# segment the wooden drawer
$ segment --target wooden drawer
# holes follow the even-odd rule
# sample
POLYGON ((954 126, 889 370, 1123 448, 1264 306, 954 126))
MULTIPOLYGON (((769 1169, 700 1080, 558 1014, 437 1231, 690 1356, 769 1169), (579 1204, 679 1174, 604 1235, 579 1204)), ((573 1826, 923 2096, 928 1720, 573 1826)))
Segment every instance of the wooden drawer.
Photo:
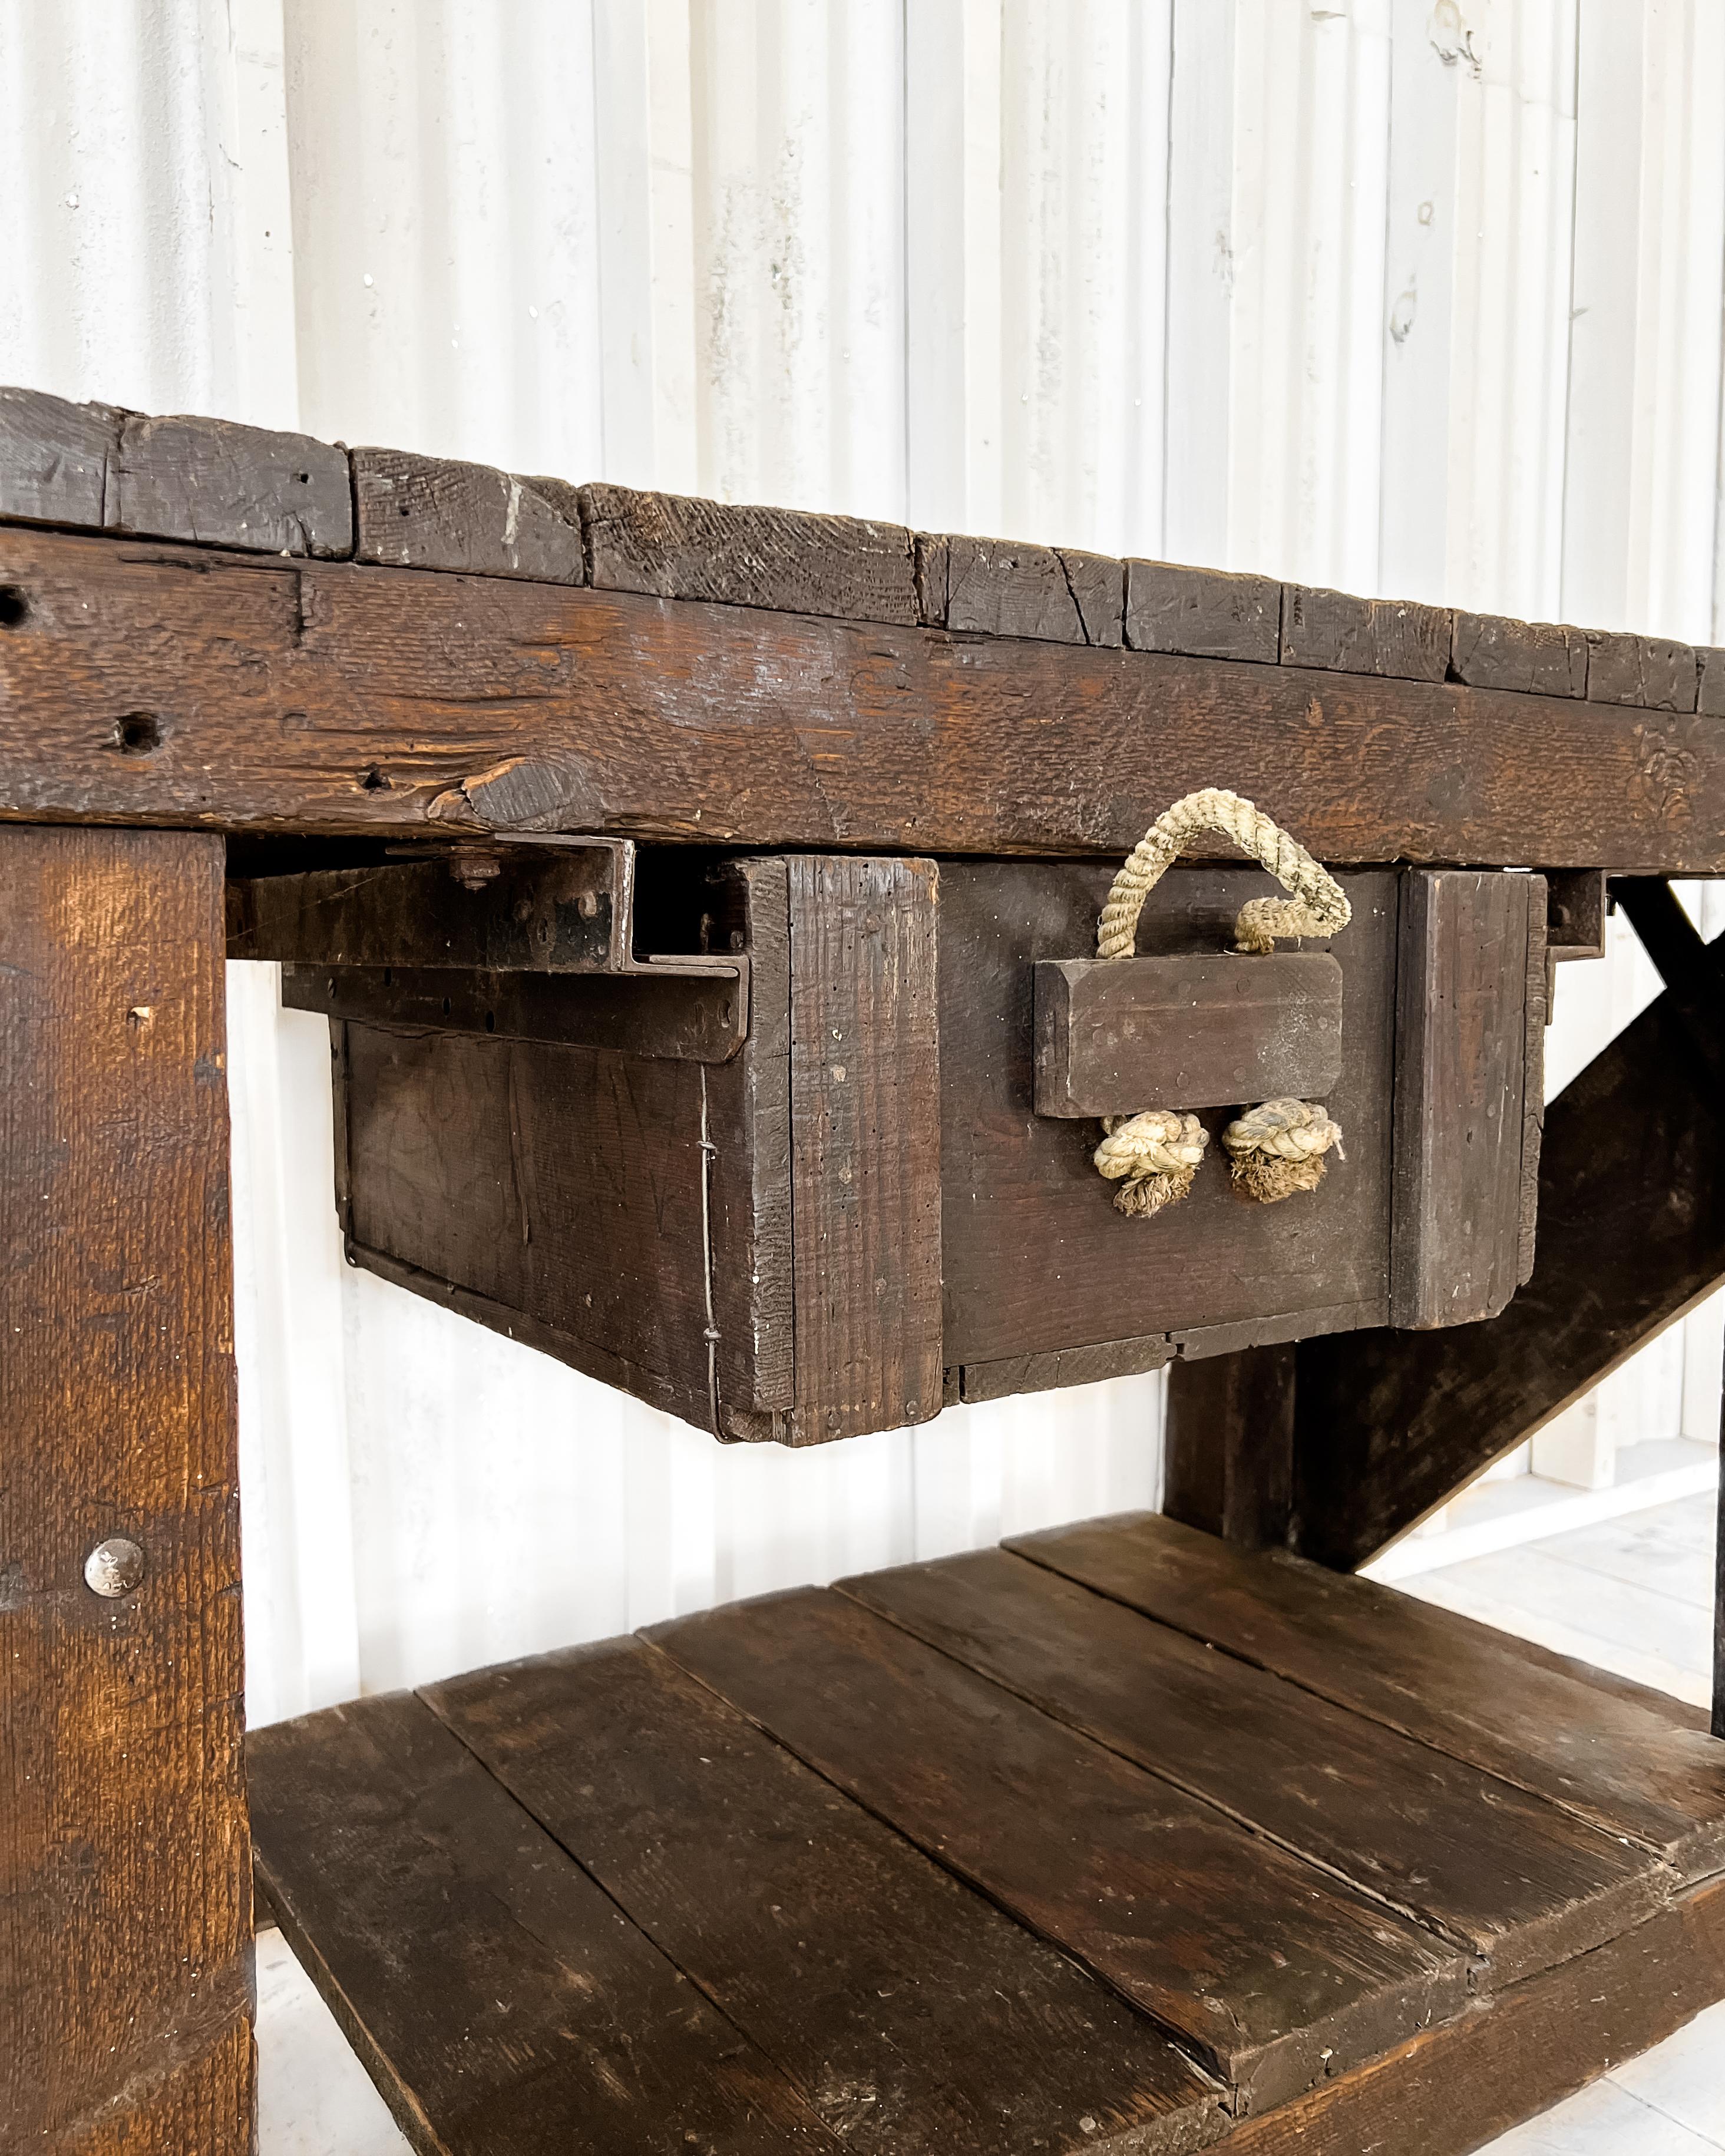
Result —
MULTIPOLYGON (((436 930, 465 968, 425 970, 427 930, 397 898, 387 931, 305 929, 317 906, 283 907, 285 880, 248 887, 235 947, 289 956, 287 998, 335 1021, 339 1204, 352 1259, 726 1437, 808 1443, 931 1419, 945 1404, 1152 1368, 1168 1360, 1365 1326, 1450 1324, 1495 1314, 1530 1269, 1544 1004, 1543 881, 1508 872, 1359 870, 1343 875, 1353 916, 1323 961, 1289 970, 1328 989, 1323 1052, 1252 1035, 1263 997, 1230 1012, 1252 1079, 1334 1067, 1323 1101, 1345 1139, 1317 1190, 1267 1206, 1235 1195, 1217 1137, 1244 1105, 1122 1100, 1118 1107, 1195 1106, 1214 1141, 1189 1198, 1152 1219, 1122 1216, 1093 1164, 1096 1121, 1037 1108, 1037 964, 1086 957, 1111 876, 1098 865, 825 855, 655 860, 649 939, 671 957, 638 957, 632 865, 598 865, 598 902, 576 908, 588 872, 564 857, 558 905, 543 898, 534 862, 517 852, 491 886, 469 876, 479 923, 436 930), (533 973, 536 948, 567 970, 533 973), (379 967, 386 947, 414 964, 379 967)), ((1196 1009, 1172 1069, 1216 1066, 1204 1002, 1272 963, 1226 953, 1236 911, 1265 879, 1247 868, 1176 868, 1149 894, 1137 947, 1160 958, 1158 1051, 1187 1023, 1166 986, 1192 975, 1196 1009)))

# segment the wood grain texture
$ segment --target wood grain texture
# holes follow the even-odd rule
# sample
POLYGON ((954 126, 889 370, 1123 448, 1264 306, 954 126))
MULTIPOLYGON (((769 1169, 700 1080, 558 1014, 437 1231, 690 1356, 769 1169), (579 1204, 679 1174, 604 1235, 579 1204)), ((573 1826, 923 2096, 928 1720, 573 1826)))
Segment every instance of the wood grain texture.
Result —
POLYGON ((1671 1875, 1645 1851, 1625 1848, 1551 1804, 1308 1693, 1002 1549, 869 1574, 842 1584, 844 1591, 1055 1717, 1489 1964, 1473 1971, 1470 1988, 1483 1991, 1588 1949, 1644 1918, 1665 1900, 1671 1875))
POLYGON ((1122 563, 1102 557, 1031 544, 954 536, 925 542, 924 621, 957 631, 1117 647, 1122 639, 1123 571, 1122 563))
POLYGON ((5 1463, 0 1479, 0 2139, 4 2148, 126 2149, 128 2156, 245 2156, 252 2143, 250 1873, 240 1745, 242 1655, 223 999, 220 841, 199 835, 18 829, 0 834, 0 1308, 7 1345, 0 1367, 5 1463), (85 1585, 86 1555, 116 1535, 142 1548, 141 1583, 116 1599, 85 1585))
POLYGON ((555 584, 583 584, 586 575, 578 489, 558 480, 521 477, 490 468, 372 447, 352 451, 353 496, 357 512, 357 550, 359 560, 379 564, 528 578, 555 584))
POLYGON ((746 845, 1121 858, 1178 793, 1216 778, 1267 803, 1326 862, 1468 860, 1700 874, 1725 869, 1725 750, 1711 721, 1430 683, 1020 640, 976 640, 925 629, 855 626, 753 609, 336 563, 296 563, 0 527, 0 583, 15 594, 0 625, 0 814, 386 835, 426 830, 433 803, 505 760, 524 757, 572 781, 570 818, 589 828, 746 845), (122 720, 150 715, 156 739, 127 747, 122 720))
POLYGON ((826 1777, 1173 2030, 1230 2085, 1241 2108, 1280 2102, 1323 2076, 1324 2057, 1361 2059, 1461 2004, 1466 1960, 1455 1950, 1232 1825, 1211 1810, 1071 1731, 844 1596, 805 1590, 679 1620, 655 1632, 664 1650, 826 1777))
POLYGON ((1171 1368, 1164 1416, 1164 1510, 1169 1516, 1245 1548, 1279 1547, 1286 1542, 1292 1510, 1296 1354, 1290 1342, 1247 1347, 1236 1352, 1192 1359, 1183 1357, 1171 1368))
POLYGON ((320 558, 345 558, 353 552, 353 525, 347 453, 308 437, 201 418, 150 418, 98 403, 79 405, 36 391, 0 388, 0 516, 193 542, 201 545, 320 558))
POLYGON ((1442 682, 1448 673, 1452 641, 1451 619, 1447 609, 1409 602, 1363 598, 1329 590, 1290 584, 1282 596, 1281 657, 1283 665, 1328 669, 1414 680, 1442 682))
MULTIPOLYGON (((1214 2092, 1157 2030, 801 1764, 653 1646, 623 1640, 515 1664, 428 1688, 427 1698, 476 1754, 752 2043, 773 2060, 846 2148, 899 2156, 1023 2156, 1099 2147, 1122 2153, 1190 2148, 1219 2129, 1214 2092)), ((627 2148, 672 2147, 649 2130, 619 2142, 627 2148)))
POLYGON ((1396 1327, 1423 1328, 1460 1324, 1497 1315, 1517 1289, 1522 1249, 1522 1163, 1529 941, 1535 880, 1524 875, 1445 870, 1411 872, 1400 883, 1390 1317, 1396 1327))
POLYGON ((1026 1392, 1095 1383, 1122 1376, 1142 1374, 1167 1364, 1176 1351, 1168 1337, 1158 1334, 963 1366, 958 1397, 968 1402, 999 1399, 1026 1392))
POLYGON ((579 490, 592 583, 597 588, 909 626, 918 619, 912 534, 899 525, 767 507, 739 506, 595 484, 579 490))
POLYGON ((1280 951, 1255 958, 1227 952, 1119 958, 1040 961, 1034 969, 1035 1103, 1038 1114, 1076 1119, 1132 1113, 1150 1102, 1195 1107, 1249 1103, 1280 1096, 1322 1099, 1337 1082, 1342 1065, 1343 973, 1328 952, 1280 951))
POLYGON ((1589 633, 1588 700, 1681 713, 1695 712, 1697 701, 1697 661, 1694 647, 1671 639, 1620 633, 1589 633))
POLYGON ((1458 609, 1453 616, 1451 671, 1454 677, 1471 686, 1553 696, 1584 697, 1587 690, 1588 640, 1580 630, 1555 624, 1535 624, 1458 609))
POLYGON ((1725 1993, 1725 1887, 1715 1885, 1584 1957, 1526 1981, 1454 2025, 1435 2029, 1279 2112, 1240 2125, 1224 2144, 1230 2156, 1360 2156, 1363 2151, 1417 2150, 1420 2156, 1465 2156, 1670 2035, 1725 1993))
MULTIPOLYGON (((942 1233, 947 1361, 967 1366, 1202 1327, 1350 1308, 1356 1324, 1387 1314, 1395 877, 1388 874, 1347 875, 1353 921, 1330 946, 1343 974, 1343 1073, 1327 1101, 1347 1134, 1347 1155, 1315 1193, 1266 1208, 1236 1199, 1225 1171, 1212 1158, 1181 1205, 1148 1222, 1121 1215, 1092 1163, 1097 1127, 1035 1113, 1033 1009, 1034 964, 1094 950, 1095 924, 1110 881, 1108 870, 1072 865, 948 862, 942 869, 941 1004, 942 1233)), ((1153 957, 1225 952, 1240 904, 1266 888, 1260 870, 1175 868, 1148 894, 1139 947, 1153 957)), ((1225 1109, 1203 1114, 1213 1133, 1229 1119, 1225 1109)))
POLYGON ((116 451, 123 412, 100 403, 80 404, 26 388, 0 387, 0 517, 101 530, 106 524, 105 504, 110 467, 116 451))
POLYGON ((1331 1573, 1282 1553, 1248 1555, 1159 1516, 1139 1513, 1013 1539, 1008 1547, 1166 1624, 1553 1803, 1600 1830, 1655 1851, 1685 1880, 1700 1881, 1725 1863, 1725 1753, 1656 1696, 1592 1685, 1506 1635, 1357 1577, 1331 1573))
POLYGON ((783 862, 730 865, 710 902, 726 935, 733 925, 750 957, 750 1033, 740 1053, 722 1065, 668 1061, 608 1049, 568 1047, 351 1024, 344 1030, 340 1181, 354 1261, 508 1332, 708 1430, 717 1418, 727 1436, 771 1436, 794 1404, 788 1050, 788 906, 783 862))
POLYGON ((1697 710, 1702 715, 1715 716, 1725 716, 1725 649, 1705 648, 1697 652, 1698 674, 1697 710))
POLYGON ((796 1353, 796 1435, 808 1442, 933 1419, 942 1397, 940 1087, 937 1001, 938 872, 932 861, 798 855, 788 868, 791 974, 789 1059, 796 1353))
POLYGON ((1552 975, 1546 919, 1549 891, 1543 878, 1534 878, 1529 891, 1522 1081, 1522 1127, 1518 1169, 1517 1286, 1524 1286, 1531 1278, 1536 1260, 1539 1174, 1545 1112, 1545 1038, 1551 1019, 1550 999, 1552 975))
MULTIPOLYGON (((1668 990, 1644 1011, 1547 1106, 1539 1161, 1538 1253, 1532 1276, 1504 1312, 1485 1326, 1423 1335, 1374 1330, 1301 1345, 1296 1491, 1299 1548, 1329 1564, 1358 1565, 1545 1423, 1706 1296, 1725 1275, 1725 1152, 1717 1122, 1717 1082, 1695 1048, 1687 1022, 1668 990)), ((1701 1023, 1717 1033, 1717 986, 1701 1023)))
POLYGON ((832 2151, 835 2145, 802 2096, 511 1798, 421 1701, 398 1692, 254 1732, 248 1747, 259 1870, 287 1940, 323 1994, 413 2148, 431 2156, 614 2156, 618 2150, 695 2147, 722 2156, 832 2151))
POLYGON ((1132 558, 1127 562, 1126 641, 1132 649, 1273 665, 1281 658, 1282 587, 1272 578, 1132 558))

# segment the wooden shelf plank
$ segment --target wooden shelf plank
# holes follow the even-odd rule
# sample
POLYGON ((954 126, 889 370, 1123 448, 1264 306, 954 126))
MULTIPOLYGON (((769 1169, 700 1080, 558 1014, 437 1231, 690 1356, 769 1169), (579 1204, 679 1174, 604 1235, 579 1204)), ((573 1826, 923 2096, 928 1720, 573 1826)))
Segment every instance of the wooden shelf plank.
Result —
POLYGON ((1219 2131, 1215 2090, 1164 2037, 1054 1951, 1022 1930, 790 1756, 654 1646, 621 1640, 429 1686, 425 1697, 461 1738, 742 2031, 782 2069, 847 2148, 885 2152, 922 2148, 957 2156, 1189 2149, 1219 2131))
POLYGON ((1527 1653, 1519 1642, 1368 1580, 1329 1572, 1280 1552, 1253 1558, 1162 1517, 1143 1513, 1015 1538, 1007 1547, 1085 1585, 1285 1678, 1315 1694, 1548 1799, 1608 1833, 1624 1835, 1658 1853, 1684 1880, 1700 1881, 1725 1866, 1725 1747, 1651 1703, 1654 1697, 1589 1683, 1527 1653))
POLYGON ((1462 2006, 1469 1974, 1464 1953, 1279 1851, 839 1595, 810 1590, 682 1619, 655 1633, 667 1651, 872 1811, 1091 1968, 1193 2046, 1250 2109, 1279 2102, 1462 2006))

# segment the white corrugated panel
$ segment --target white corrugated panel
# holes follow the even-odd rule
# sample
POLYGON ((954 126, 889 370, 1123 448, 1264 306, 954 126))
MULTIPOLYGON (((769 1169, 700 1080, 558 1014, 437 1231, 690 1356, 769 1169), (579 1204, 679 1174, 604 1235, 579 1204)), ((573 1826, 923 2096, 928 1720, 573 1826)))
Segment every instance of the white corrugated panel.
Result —
MULTIPOLYGON (((1465 604, 1709 639, 1718 633, 1722 268, 1725 268, 1725 10, 1706 0, 0 0, 0 377, 157 410, 190 409, 541 470, 1191 559, 1465 604)), ((799 1453, 726 1447, 341 1265, 329 1204, 326 1043, 316 1021, 280 1009, 267 969, 233 968, 231 1009, 251 1711, 259 1718, 778 1585, 989 1540, 1015 1527, 1154 1500, 1160 1419, 1153 1379, 949 1413, 932 1427, 799 1453)), ((1611 1381, 1611 1416, 1636 1436, 1714 1427, 1719 1324, 1689 1323, 1611 1381)), ((1621 935, 1604 967, 1563 968, 1553 1064, 1576 1068, 1651 990, 1645 962, 1621 935)))

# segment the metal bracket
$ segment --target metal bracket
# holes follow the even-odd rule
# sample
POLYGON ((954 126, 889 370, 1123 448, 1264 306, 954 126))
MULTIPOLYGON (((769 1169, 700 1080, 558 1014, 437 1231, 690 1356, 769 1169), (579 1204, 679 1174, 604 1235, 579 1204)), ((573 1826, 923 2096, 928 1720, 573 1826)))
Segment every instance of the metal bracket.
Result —
POLYGON ((635 955, 635 845, 628 839, 497 834, 480 844, 433 851, 403 849, 380 865, 234 880, 228 885, 228 956, 281 961, 285 1004, 371 1024, 617 1050, 651 1057, 720 1064, 736 1054, 747 1034, 749 961, 743 953, 635 955))

